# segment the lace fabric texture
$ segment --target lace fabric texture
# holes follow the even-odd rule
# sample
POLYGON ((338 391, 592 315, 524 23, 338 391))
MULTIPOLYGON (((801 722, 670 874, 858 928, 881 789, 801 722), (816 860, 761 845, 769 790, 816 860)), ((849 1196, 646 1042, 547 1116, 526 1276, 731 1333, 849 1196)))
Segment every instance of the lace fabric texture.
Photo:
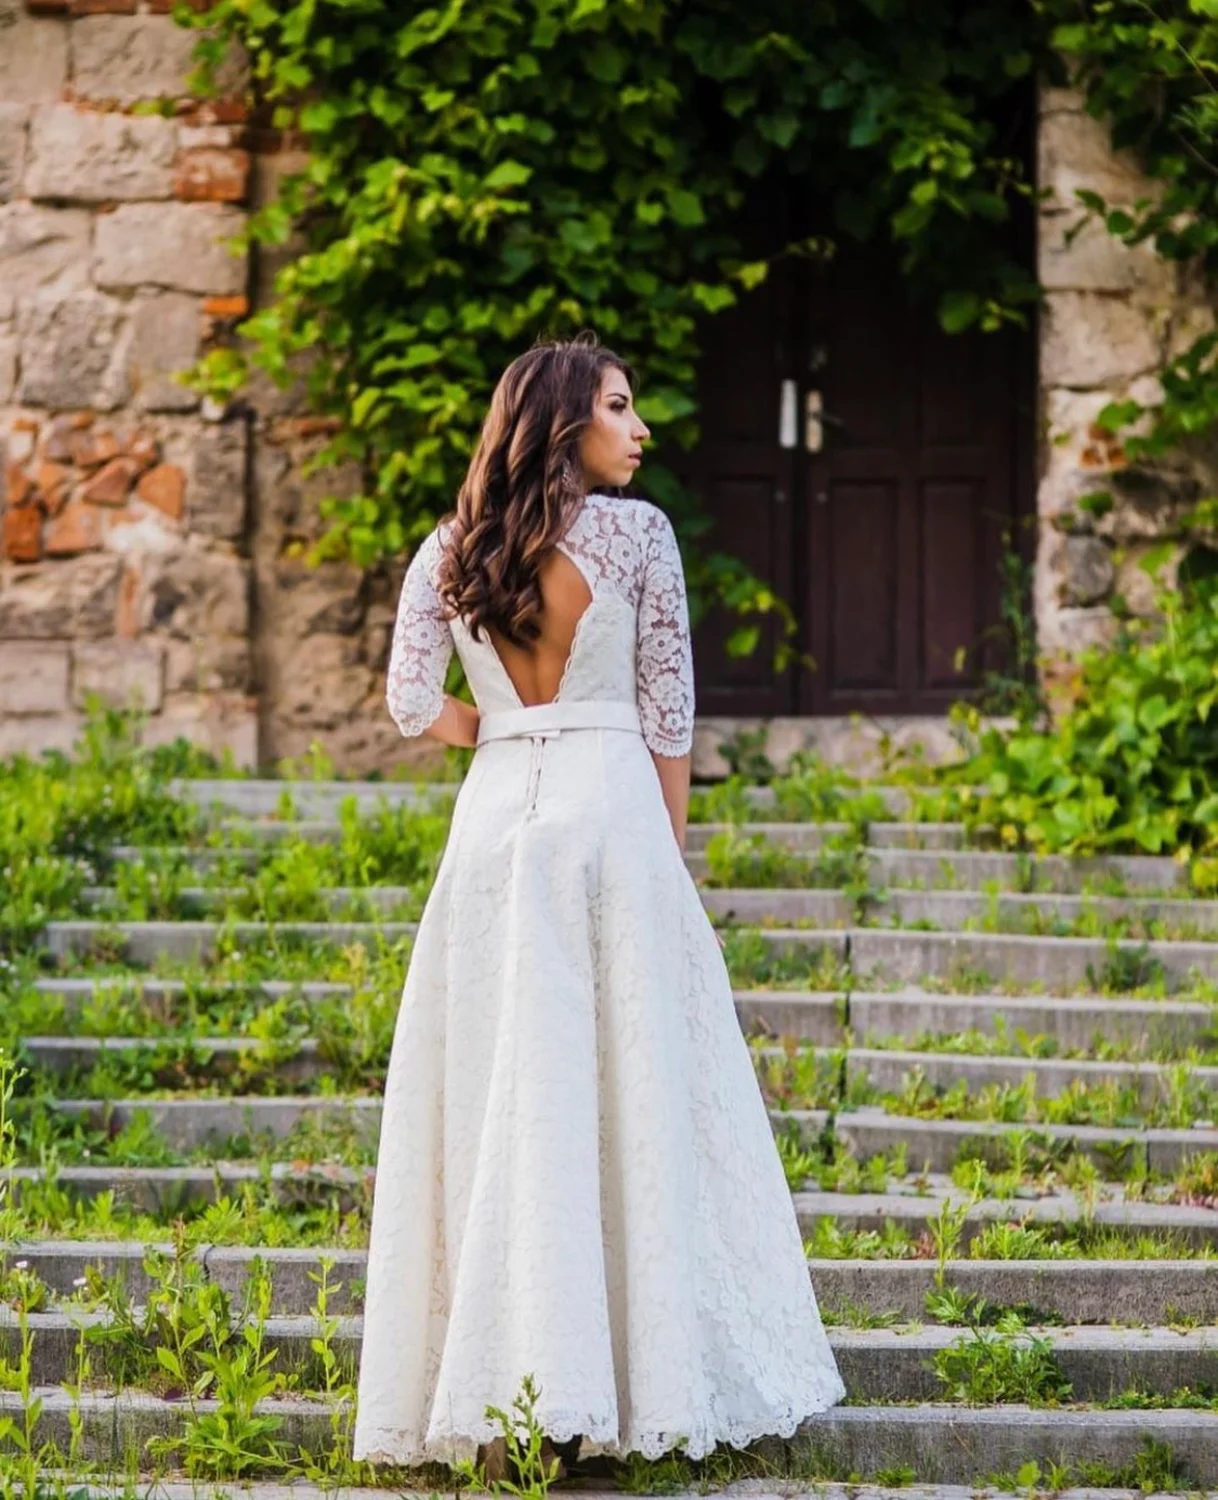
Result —
MULTIPOLYGON (((540 1423, 556 1440, 582 1434, 586 1452, 705 1455, 720 1441, 742 1446, 765 1434, 791 1435, 802 1421, 845 1395, 810 1284, 795 1212, 736 1012, 723 954, 674 838, 649 748, 681 754, 693 718, 683 580, 667 520, 642 503, 595 496, 563 544, 595 585, 560 690, 569 699, 637 697, 646 735, 610 729, 567 731, 550 740, 504 739, 480 746, 458 794, 447 844, 424 909, 403 990, 386 1085, 371 1232, 354 1454, 399 1465, 467 1457, 500 1432, 485 1407, 510 1408, 525 1373, 538 1381, 540 1423)), ((390 700, 404 728, 426 716, 455 644, 483 711, 519 706, 494 650, 430 612, 422 551, 418 578, 405 585, 390 700)))
MULTIPOLYGON (((560 698, 637 700, 647 745, 657 753, 679 757, 693 745, 694 684, 686 589, 679 550, 669 518, 648 502, 590 494, 560 545, 587 579, 593 599, 580 622, 558 694, 560 698), (629 612, 630 639, 625 638, 621 621, 597 630, 604 614, 629 612), (619 637, 617 651, 601 650, 606 629, 619 637), (631 667, 625 672, 622 645, 630 645, 631 667)), ((435 587, 436 570, 444 544, 445 528, 437 527, 416 550, 403 581, 387 680, 388 709, 404 735, 418 735, 432 723, 443 707, 444 679, 454 648, 459 654, 476 701, 483 712, 520 703, 489 641, 475 642, 460 620, 448 621, 435 587)))

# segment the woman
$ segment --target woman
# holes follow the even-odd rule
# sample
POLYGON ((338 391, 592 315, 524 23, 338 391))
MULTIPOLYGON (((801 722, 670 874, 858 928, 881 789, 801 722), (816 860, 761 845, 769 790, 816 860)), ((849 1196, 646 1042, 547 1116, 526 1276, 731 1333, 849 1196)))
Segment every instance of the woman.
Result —
POLYGON ((416 550, 403 585, 388 677, 388 708, 402 731, 477 749, 456 801, 450 833, 418 930, 398 1017, 385 1097, 372 1221, 355 1457, 404 1464, 485 1456, 501 1474, 504 1452, 486 1405, 509 1409, 527 1373, 541 1389, 536 1414, 552 1446, 581 1438, 587 1453, 703 1456, 722 1440, 740 1448, 763 1434, 786 1434, 845 1394, 809 1283, 796 1217, 735 1008, 721 949, 683 859, 694 702, 688 611, 680 556, 669 520, 650 503, 611 494, 633 481, 649 431, 633 410, 631 369, 591 337, 539 345, 512 362, 499 382, 455 510, 416 550), (443 692, 454 646, 478 707, 443 692))

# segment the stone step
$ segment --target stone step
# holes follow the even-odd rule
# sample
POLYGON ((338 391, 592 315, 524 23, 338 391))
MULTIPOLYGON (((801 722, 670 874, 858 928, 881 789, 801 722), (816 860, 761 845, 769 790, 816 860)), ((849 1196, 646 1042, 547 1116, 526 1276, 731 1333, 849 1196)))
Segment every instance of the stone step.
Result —
MULTIPOLYGON (((1165 1203, 1124 1196, 1116 1189, 1090 1203, 1069 1192, 1006 1199, 992 1198, 971 1199, 940 1174, 904 1187, 898 1184, 880 1193, 842 1193, 803 1189, 792 1194, 803 1236, 810 1237, 821 1220, 831 1221, 838 1231, 882 1236, 888 1228, 898 1230, 917 1240, 924 1255, 936 1254, 929 1225, 945 1207, 961 1214, 959 1247, 964 1250, 982 1233, 994 1226, 1011 1224, 1043 1227, 1085 1237, 1096 1230, 1141 1242, 1144 1236, 1170 1236, 1172 1245, 1205 1251, 1218 1248, 1218 1210, 1186 1204, 1165 1203)), ((1058 1260, 1036 1264, 1066 1264, 1058 1260)))
MULTIPOLYGON (((1088 883, 1118 881, 1131 894, 1189 895, 1188 865, 1164 856, 1032 856, 972 850, 913 849, 864 845, 872 881, 879 887, 920 887, 926 890, 952 889, 978 891, 991 884, 1003 890, 1043 893, 1079 894, 1088 883)), ((847 825, 805 824, 689 824, 686 862, 696 877, 705 877, 709 868, 704 849, 711 836, 735 825, 740 836, 761 836, 787 849, 812 853, 823 847, 828 832, 847 833, 847 825)), ((119 864, 167 863, 203 871, 225 861, 244 866, 257 866, 268 857, 262 847, 143 846, 113 845, 108 855, 119 864)), ((311 824, 305 836, 311 841, 322 831, 336 833, 334 826, 311 824)), ((273 825, 257 825, 266 833, 273 825)))
POLYGON ((868 845, 867 852, 873 881, 878 885, 979 890, 990 883, 1009 891, 1080 893, 1087 883, 1109 881, 1120 882, 1130 893, 1188 893, 1189 884, 1188 866, 1168 857, 1128 855, 1096 856, 1033 856, 989 851, 959 850, 946 853, 932 849, 879 848, 868 845))
POLYGON ((460 789, 460 782, 311 781, 234 778, 208 779, 179 778, 166 783, 168 794, 214 815, 236 814, 246 818, 278 818, 285 797, 291 799, 295 819, 336 821, 342 803, 352 797, 364 816, 383 807, 428 807, 454 797, 460 789))
POLYGON ((212 983, 204 976, 188 979, 169 978, 141 972, 128 975, 101 974, 94 976, 49 976, 35 980, 31 988, 51 1002, 62 1005, 66 1013, 74 1017, 96 995, 126 994, 163 1008, 169 1021, 192 994, 231 994, 235 1000, 252 994, 272 1000, 296 994, 310 1001, 351 994, 351 985, 344 982, 315 980, 301 981, 260 980, 247 985, 225 981, 212 983))
MULTIPOLYGON (((848 996, 848 1022, 856 1038, 918 1038, 923 1035, 952 1036, 973 1030, 993 1035, 1004 1025, 1009 1035, 1048 1036, 1063 1050, 1087 1051, 1099 1040, 1179 1050, 1192 1046, 1203 1047, 1218 1044, 1218 1012, 1209 1005, 1194 1001, 1115 999, 1092 996, 1061 998, 994 994, 954 995, 905 990, 901 991, 855 991, 848 996)), ((775 1009, 774 1020, 799 1019, 797 1007, 787 1016, 775 1009)), ((774 1007, 783 1003, 775 994, 774 1007)))
POLYGON ((151 965, 159 959, 204 962, 216 956, 218 939, 223 932, 247 945, 272 938, 337 946, 361 944, 373 950, 416 935, 417 922, 287 922, 237 921, 229 923, 202 920, 111 922, 86 920, 65 920, 46 923, 36 945, 59 962, 88 958, 100 949, 128 963, 151 965))
POLYGON ((1035 920, 1075 923, 1088 916, 1107 922, 1121 920, 1161 922, 1170 928, 1218 931, 1218 901, 1189 899, 1181 896, 1155 896, 1117 897, 1086 895, 1003 892, 993 896, 970 890, 914 891, 893 889, 872 904, 876 918, 907 924, 930 922, 943 929, 958 930, 968 924, 990 919, 1013 930, 1035 920))
MULTIPOLYGON (((91 1069, 115 1054, 132 1058, 176 1047, 177 1039, 170 1035, 140 1036, 26 1036, 21 1039, 21 1060, 33 1070, 55 1077, 91 1069)), ((264 1045, 255 1038, 226 1036, 222 1037, 190 1037, 182 1041, 200 1074, 205 1071, 218 1077, 228 1077, 245 1060, 255 1060, 264 1045)), ((267 1066, 279 1083, 304 1084, 333 1069, 316 1040, 306 1038, 297 1043, 291 1056, 277 1055, 267 1066)), ((175 1051, 175 1060, 183 1054, 175 1051)))
MULTIPOLYGON (((1128 1326, 1218 1322, 1218 1276, 1209 1260, 1031 1260, 946 1260, 942 1269, 943 1283, 967 1296, 982 1298, 993 1307, 1023 1309, 1033 1321, 1056 1320, 1073 1325, 1108 1324, 1118 1312, 1128 1326)), ((330 1310, 338 1314, 360 1311, 367 1256, 363 1250, 223 1247, 209 1244, 191 1253, 202 1264, 208 1280, 219 1286, 239 1305, 254 1261, 263 1261, 272 1276, 272 1310, 281 1316, 304 1316, 314 1309, 323 1259, 329 1261, 330 1310)), ((914 1322, 926 1316, 925 1298, 938 1285, 939 1267, 933 1260, 808 1260, 809 1272, 821 1309, 836 1314, 852 1308, 914 1322)), ((23 1262, 57 1297, 71 1298, 87 1268, 96 1267, 109 1279, 120 1279, 132 1301, 143 1305, 153 1284, 144 1266, 145 1246, 134 1242, 38 1241, 11 1245, 3 1254, 3 1263, 23 1262)), ((173 1247, 167 1242, 155 1247, 169 1255, 173 1247)))
MULTIPOLYGON (((856 976, 865 987, 912 984, 930 978, 952 981, 963 973, 985 973, 994 979, 1024 986, 1066 991, 1097 983, 1113 962, 1153 966, 1169 984, 1183 986, 1198 977, 1208 981, 1218 978, 1218 943, 1195 941, 1108 942, 1103 939, 961 932, 934 932, 858 927, 849 930, 847 956, 856 976)), ((787 949, 809 939, 806 934, 767 931, 767 941, 787 949)))
MULTIPOLYGON (((788 1454, 827 1472, 847 1476, 910 1468, 924 1484, 973 1484, 996 1474, 1013 1474, 1031 1460, 1045 1467, 1067 1463, 1133 1471, 1149 1440, 1169 1447, 1181 1480, 1192 1485, 1218 1485, 1218 1414, 1203 1410, 1151 1409, 1032 1408, 1016 1404, 973 1408, 946 1403, 921 1403, 909 1406, 839 1406, 806 1421, 785 1445, 788 1454)), ((37 1443, 52 1441, 67 1452, 77 1423, 83 1459, 127 1473, 129 1454, 144 1454, 149 1438, 177 1434, 183 1422, 183 1404, 132 1392, 116 1396, 85 1395, 79 1401, 57 1388, 38 1388, 33 1394, 40 1402, 34 1437, 37 1443)), ((333 1443, 332 1412, 323 1402, 294 1397, 259 1403, 258 1413, 279 1418, 276 1440, 292 1448, 327 1451, 333 1443)), ((0 1416, 22 1423, 23 1410, 19 1394, 0 1393, 0 1416)), ((218 1403, 204 1398, 196 1403, 196 1414, 216 1413, 218 1403)))
MULTIPOLYGON (((750 924, 762 922, 813 922, 826 926, 849 924, 853 915, 853 904, 840 890, 824 888, 803 889, 781 888, 701 888, 704 908, 716 920, 750 924)), ((360 887, 318 888, 314 895, 334 913, 389 911, 419 900, 419 892, 411 887, 384 885, 360 887)), ((175 903, 181 908, 183 920, 219 912, 249 898, 250 891, 237 887, 181 887, 175 894, 175 903)), ((111 887, 91 886, 81 892, 84 907, 103 911, 118 905, 120 892, 111 887)))
MULTIPOLYGON (((424 806, 457 795, 461 782, 314 781, 232 778, 215 779, 177 779, 167 783, 168 794, 208 810, 250 817, 277 817, 285 796, 290 797, 298 817, 310 819, 334 819, 343 801, 353 798, 363 814, 384 806, 424 806)), ((840 788, 841 796, 848 801, 865 795, 880 800, 891 814, 900 817, 913 809, 919 792, 900 786, 878 784, 840 788)), ((776 799, 773 787, 752 784, 744 789, 744 800, 759 809, 773 808, 776 799)))
MULTIPOLYGON (((986 894, 964 891, 893 891, 870 905, 869 916, 881 923, 930 923, 953 934, 989 918, 1015 935, 1031 921, 1076 923, 1089 916, 1102 921, 1161 922, 1180 931, 1218 932, 1218 902, 1171 897, 1114 898, 1070 895, 986 894)), ((777 925, 809 922, 821 927, 849 926, 854 914, 854 901, 841 889, 772 887, 736 888, 700 886, 702 903, 713 920, 743 925, 777 925)), ((420 901, 420 891, 406 886, 320 887, 312 894, 340 919, 349 914, 388 912, 420 901)), ((174 894, 184 922, 224 911, 248 898, 250 891, 237 887, 183 887, 174 894)), ((104 911, 118 905, 119 895, 115 888, 94 886, 82 890, 84 908, 104 911)))
MULTIPOLYGON (((1170 1235, 1174 1246, 1218 1250, 1218 1209, 1155 1201, 1141 1196, 1126 1198, 1117 1185, 1103 1185, 1092 1203, 1070 1193, 973 1201, 944 1177, 922 1176, 881 1193, 794 1192, 793 1201, 803 1235, 811 1236, 821 1220, 832 1220, 840 1230, 881 1234, 888 1224, 914 1237, 928 1236, 928 1224, 947 1204, 963 1214, 960 1244, 964 1248, 988 1225, 1016 1222, 1060 1227, 1067 1232, 1089 1232, 1094 1227, 1123 1236, 1170 1235)), ((72 1198, 85 1200, 111 1192, 116 1201, 167 1221, 191 1206, 212 1203, 254 1184, 286 1206, 326 1203, 367 1213, 374 1170, 335 1164, 217 1162, 197 1167, 58 1166, 52 1175, 57 1186, 72 1198)), ((44 1183, 49 1175, 43 1168, 25 1167, 0 1172, 0 1182, 19 1192, 22 1183, 44 1183)))
MULTIPOLYGON (((863 1106, 834 1113, 833 1134, 861 1159, 906 1148, 910 1170, 949 1172, 959 1160, 971 1158, 1002 1163, 1013 1136, 1023 1133, 1028 1144, 1056 1152, 1068 1151, 1088 1157, 1105 1173, 1112 1176, 1114 1169, 1172 1175, 1194 1154, 1218 1151, 1218 1130, 1211 1126, 1180 1129, 1045 1123, 1015 1125, 1008 1122, 921 1118, 890 1113, 878 1106, 863 1106)), ((775 1129, 791 1125, 811 1145, 823 1133, 829 1118, 828 1110, 770 1110, 775 1129)))
MULTIPOLYGON (((1166 1395, 1186 1387, 1201 1388, 1211 1379, 1218 1347, 1218 1329, 1059 1327, 1049 1325, 1030 1331, 1049 1348, 1074 1401, 1106 1401, 1130 1389, 1166 1395)), ((975 1335, 954 1327, 908 1325, 881 1329, 828 1328, 828 1335, 851 1401, 879 1402, 931 1401, 949 1396, 930 1364, 941 1351, 975 1341, 975 1335)), ((33 1335, 31 1379, 38 1385, 58 1385, 73 1378, 82 1329, 103 1327, 111 1320, 101 1313, 30 1312, 27 1323, 33 1335)), ((285 1373, 305 1373, 312 1365, 318 1325, 312 1316, 270 1316, 264 1326, 263 1350, 276 1353, 275 1369, 285 1373)), ((362 1332, 361 1316, 337 1315, 330 1346, 351 1371, 356 1366, 362 1332)), ((0 1349, 10 1360, 18 1353, 20 1332, 14 1312, 0 1307, 0 1349)), ((104 1354, 94 1353, 94 1377, 104 1384, 104 1354)), ((1008 1340, 1016 1345, 1028 1342, 1022 1334, 1008 1340)))
MULTIPOLYGON (((1019 1126, 1005 1121, 929 1119, 887 1113, 882 1107, 867 1105, 834 1113, 834 1135, 861 1159, 907 1147, 910 1169, 946 1172, 964 1155, 999 1160, 1014 1131, 1021 1131, 1048 1147, 1070 1148, 1111 1169, 1114 1159, 1157 1173, 1173 1174, 1191 1154, 1218 1150, 1218 1130, 1210 1126, 1178 1129, 1037 1123, 1019 1126)), ((136 1098, 121 1100, 49 1100, 47 1107, 61 1114, 87 1122, 94 1128, 122 1129, 138 1116, 153 1124, 171 1148, 182 1153, 220 1146, 233 1137, 249 1135, 279 1141, 304 1122, 353 1128, 361 1141, 375 1146, 382 1102, 378 1096, 269 1096, 136 1098)), ((771 1109, 770 1117, 776 1131, 792 1126, 806 1140, 813 1143, 825 1129, 830 1112, 820 1109, 771 1109)))
MULTIPOLYGON (((856 1080, 888 1094, 900 1092, 914 1072, 920 1072, 932 1088, 946 1090, 963 1080, 972 1094, 987 1086, 1019 1087, 1030 1076, 1037 1097, 1052 1099, 1079 1085, 1089 1087, 1108 1084, 1137 1089, 1143 1108, 1170 1100, 1181 1085, 1218 1090, 1218 1067, 1146 1062, 1113 1062, 1084 1059, 1058 1060, 1015 1055, 979 1055, 957 1052, 916 1051, 852 1046, 837 1048, 813 1048, 813 1055, 826 1059, 842 1057, 848 1087, 856 1080)), ((789 1055, 783 1048, 766 1047, 758 1050, 769 1063, 782 1063, 789 1055)))
MULTIPOLYGON (((1047 1037, 1063 1050, 1083 1053, 1103 1041, 1174 1051, 1218 1046, 1218 1014, 1213 1007, 1198 1001, 1112 999, 1090 996, 1061 998, 1011 995, 952 995, 912 989, 895 991, 819 992, 778 989, 736 989, 736 1010, 743 1028, 752 1035, 785 1036, 826 1046, 841 1044, 847 1023, 860 1043, 883 1038, 917 1040, 925 1036, 952 1037, 974 1030, 988 1035, 1001 1034, 1047 1037)), ((74 1021, 94 994, 126 993, 158 1011, 171 1026, 192 992, 199 993, 200 982, 141 976, 51 977, 36 980, 32 989, 63 1009, 65 1019, 74 1021)), ((350 994, 350 985, 323 981, 266 981, 249 986, 221 983, 205 987, 211 994, 239 999, 252 993, 272 1000, 296 994, 308 1002, 350 994)))
MULTIPOLYGON (((961 1080, 974 1092, 988 1085, 1017 1087, 1030 1077, 1037 1097, 1055 1097, 1075 1087, 1109 1084, 1137 1089, 1143 1108, 1170 1100, 1182 1086, 1218 1089, 1218 1067, 1185 1063, 1121 1062, 848 1046, 807 1048, 825 1061, 840 1057, 845 1067, 845 1088, 856 1079, 884 1092, 900 1092, 912 1074, 919 1071, 933 1088, 948 1089, 961 1080)), ((107 1037, 29 1036, 21 1038, 22 1057, 32 1068, 54 1076, 92 1068, 110 1055, 153 1055, 175 1041, 164 1036, 107 1037)), ((200 1036, 186 1042, 198 1076, 230 1077, 245 1059, 254 1064, 263 1045, 256 1038, 200 1036)), ((300 1040, 290 1057, 277 1056, 265 1066, 280 1084, 304 1084, 334 1069, 332 1064, 313 1039, 300 1040)), ((785 1063, 792 1056, 785 1047, 759 1046, 756 1058, 771 1066, 785 1063)))

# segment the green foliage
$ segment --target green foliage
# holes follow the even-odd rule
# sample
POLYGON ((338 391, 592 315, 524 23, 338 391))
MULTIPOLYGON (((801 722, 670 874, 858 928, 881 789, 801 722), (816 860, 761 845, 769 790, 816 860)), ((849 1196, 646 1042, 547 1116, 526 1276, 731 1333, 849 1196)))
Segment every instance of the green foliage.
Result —
MULTIPOLYGON (((322 502, 329 528, 315 555, 347 554, 363 565, 416 543, 451 503, 498 372, 539 335, 563 336, 590 325, 643 373, 638 408, 669 455, 648 468, 648 488, 693 542, 705 527, 677 476, 677 455, 699 437, 696 384, 700 324, 760 284, 780 258, 828 255, 838 241, 888 237, 901 248, 903 272, 936 303, 945 328, 996 327, 1021 319, 1037 288, 1007 248, 1011 203, 1031 192, 993 121, 993 102, 1033 70, 1047 23, 1000 0, 979 0, 962 18, 953 4, 863 0, 847 7, 654 0, 448 0, 420 9, 367 0, 330 4, 225 0, 197 14, 179 5, 178 19, 206 32, 195 87, 207 89, 228 40, 248 52, 259 116, 301 138, 310 160, 252 220, 241 242, 301 249, 276 275, 274 300, 240 325, 240 343, 210 350, 192 380, 223 401, 240 394, 255 367, 284 384, 299 380, 309 406, 334 421, 317 466, 351 461, 363 475, 363 493, 322 502), (801 174, 828 216, 824 234, 753 245, 749 191, 766 172, 801 174)), ((744 655, 756 647, 766 618, 779 623, 779 665, 794 651, 792 611, 735 558, 715 552, 687 559, 694 604, 718 598, 744 618, 729 648, 744 655)))
POLYGON ((1218 849, 1218 590, 1204 589, 1184 594, 1165 592, 1160 596, 1161 622, 1128 621, 1114 650, 1091 650, 1082 658, 1074 705, 1049 733, 1028 726, 1008 735, 992 728, 981 735, 981 747, 964 774, 984 791, 962 807, 970 823, 997 828, 1004 843, 1045 851, 1084 852, 1106 849, 1130 849, 1158 853, 1218 849))

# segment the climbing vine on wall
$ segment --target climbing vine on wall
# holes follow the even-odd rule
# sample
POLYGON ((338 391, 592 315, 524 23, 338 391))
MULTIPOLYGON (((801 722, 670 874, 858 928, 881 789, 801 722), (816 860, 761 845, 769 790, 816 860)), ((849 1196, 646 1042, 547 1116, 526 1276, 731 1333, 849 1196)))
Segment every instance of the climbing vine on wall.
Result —
MULTIPOLYGON (((451 504, 494 381, 507 362, 536 339, 591 327, 642 372, 638 409, 671 452, 698 437, 695 385, 699 324, 760 283, 778 256, 823 254, 878 233, 898 241, 905 274, 934 299, 947 328, 994 327, 1024 317, 1037 289, 1006 248, 1008 215, 1029 190, 990 105, 1037 65, 1046 23, 1008 0, 963 5, 924 0, 810 0, 799 7, 772 0, 458 0, 402 8, 383 0, 226 0, 181 20, 209 30, 198 86, 230 38, 250 54, 257 109, 274 126, 301 132, 310 160, 250 224, 250 240, 275 245, 294 235, 301 252, 278 272, 273 301, 242 325, 240 345, 211 351, 198 372, 199 384, 222 398, 239 394, 255 364, 279 379, 303 378, 311 408, 340 419, 320 462, 357 459, 368 479, 361 495, 330 501, 321 553, 369 563, 415 542, 451 504), (749 183, 770 169, 800 174, 832 209, 832 235, 747 255, 739 230, 749 183)), ((737 562, 693 549, 693 586, 726 598, 737 611, 784 614, 787 608, 737 562)), ((700 520, 673 472, 648 465, 648 491, 696 538, 700 520)), ((746 623, 735 644, 750 647, 756 628, 746 623)))
MULTIPOLYGON (((1112 205, 1085 193, 1079 213, 1101 215, 1112 235, 1209 268, 1218 238, 1213 144, 1218 0, 1032 0, 811 0, 800 6, 766 0, 453 0, 403 9, 385 0, 223 0, 206 11, 178 10, 181 23, 201 28, 199 89, 231 39, 249 52, 258 117, 301 137, 309 162, 249 224, 250 241, 301 247, 277 275, 273 300, 242 325, 240 343, 208 353, 196 382, 221 398, 240 394, 253 364, 280 380, 303 379, 311 408, 338 420, 318 466, 355 458, 366 478, 363 493, 329 501, 319 555, 347 555, 365 565, 412 545, 451 504, 496 375, 533 339, 593 327, 642 371, 639 409, 670 451, 698 438, 695 380, 699 325, 762 281, 778 256, 848 253, 852 239, 885 236, 900 246, 902 268, 950 331, 1022 320, 1040 290, 1008 250, 1010 214, 1031 192, 1017 157, 994 123, 993 101, 1031 74, 1058 83, 1074 70, 1096 115, 1111 120, 1114 145, 1136 147, 1163 189, 1151 203, 1112 205), (749 183, 776 168, 796 175, 830 207, 830 237, 746 255, 739 230, 749 183)), ((1140 423, 1128 451, 1159 454, 1218 420, 1218 347, 1205 334, 1163 373, 1165 401, 1153 411, 1115 402, 1101 419, 1116 431, 1140 423)), ((692 548, 693 591, 718 595, 745 618, 734 645, 750 650, 759 633, 749 614, 791 614, 740 562, 692 548)), ((702 524, 674 474, 651 462, 647 487, 695 540, 702 524)))

